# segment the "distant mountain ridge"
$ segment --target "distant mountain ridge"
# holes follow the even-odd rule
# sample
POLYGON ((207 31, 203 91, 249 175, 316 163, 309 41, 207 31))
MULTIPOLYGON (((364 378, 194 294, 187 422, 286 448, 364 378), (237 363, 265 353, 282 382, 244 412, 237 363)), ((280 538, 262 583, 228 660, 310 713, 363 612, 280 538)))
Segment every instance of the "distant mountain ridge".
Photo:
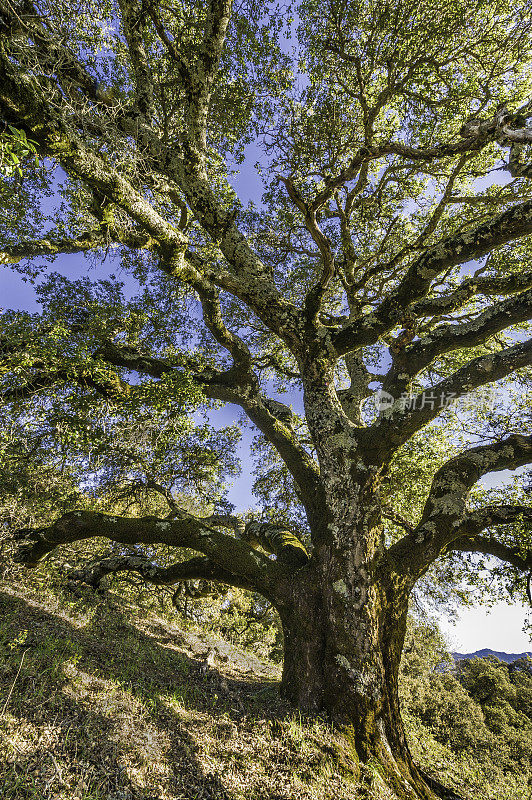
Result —
POLYGON ((530 651, 512 654, 498 651, 494 651, 490 649, 484 648, 473 653, 465 654, 455 652, 451 653, 455 661, 477 658, 482 658, 492 656, 504 662, 509 664, 521 658, 530 657, 532 658, 532 652, 530 651))

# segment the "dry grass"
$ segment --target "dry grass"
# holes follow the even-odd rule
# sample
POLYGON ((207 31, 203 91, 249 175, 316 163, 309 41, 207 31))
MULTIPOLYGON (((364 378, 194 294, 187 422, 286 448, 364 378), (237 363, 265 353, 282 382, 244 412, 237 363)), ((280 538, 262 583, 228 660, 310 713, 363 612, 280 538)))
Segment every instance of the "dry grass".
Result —
MULTIPOLYGON (((220 639, 159 616, 110 594, 103 602, 90 593, 77 599, 43 583, 39 588, 33 574, 0 587, 0 800, 295 800, 395 800, 375 772, 366 768, 358 778, 343 740, 322 720, 301 718, 282 703, 278 695, 279 667, 220 639), (207 652, 215 649, 214 667, 202 670, 207 652)), ((529 791, 519 778, 492 776, 489 792, 484 774, 473 761, 457 756, 436 741, 418 722, 409 720, 413 751, 420 764, 446 784, 456 786, 465 798, 487 797, 491 800, 527 800, 529 791)))
POLYGON ((341 742, 324 722, 301 720, 280 703, 277 690, 278 668, 222 641, 178 628, 165 620, 112 598, 88 609, 83 603, 11 584, 0 593, 0 712, 13 689, 0 720, 0 798, 7 800, 249 800, 260 799, 353 800, 369 796, 342 762, 341 742), (216 667, 201 675, 201 662, 211 646, 216 650, 216 667))

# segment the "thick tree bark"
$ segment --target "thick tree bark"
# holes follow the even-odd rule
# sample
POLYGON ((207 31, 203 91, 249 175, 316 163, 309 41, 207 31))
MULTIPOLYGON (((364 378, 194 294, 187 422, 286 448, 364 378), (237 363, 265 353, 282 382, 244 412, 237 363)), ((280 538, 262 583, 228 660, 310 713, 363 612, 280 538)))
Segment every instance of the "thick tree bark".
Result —
POLYGON ((357 607, 351 604, 340 607, 336 595, 341 587, 337 585, 331 592, 306 573, 298 586, 290 585, 291 595, 279 608, 284 634, 284 663, 281 689, 284 697, 297 707, 310 713, 324 713, 342 731, 352 755, 353 771, 355 775, 362 764, 373 764, 387 786, 402 800, 433 800, 435 796, 414 764, 407 744, 399 707, 398 686, 398 673, 406 623, 407 600, 398 598, 383 582, 367 582, 366 591, 372 603, 357 607))
POLYGON ((407 601, 398 599, 380 582, 366 585, 367 595, 372 598, 370 605, 357 608, 352 604, 341 606, 336 598, 340 585, 330 591, 306 577, 298 588, 291 585, 291 595, 279 609, 284 631, 284 660, 282 690, 283 696, 300 709, 314 713, 325 713, 342 731, 352 751, 354 772, 362 764, 373 763, 385 781, 400 800, 433 800, 434 795, 413 763, 407 744, 399 707, 398 674, 406 621, 407 601))
MULTIPOLYGON (((401 128, 388 140, 388 108, 408 109, 429 64, 436 69, 433 90, 438 92, 438 46, 419 29, 428 58, 416 59, 400 37, 411 12, 401 6, 378 20, 363 3, 357 16, 369 22, 365 45, 338 3, 332 4, 323 26, 299 39, 312 74, 332 83, 333 103, 305 105, 285 132, 285 118, 273 123, 272 152, 282 154, 275 180, 283 182, 297 216, 291 220, 281 197, 262 219, 233 200, 225 172, 212 153, 226 157, 225 136, 238 147, 257 123, 269 129, 260 106, 252 124, 233 91, 232 58, 239 52, 276 58, 276 35, 263 49, 240 50, 246 25, 231 25, 231 0, 211 0, 196 7, 190 40, 162 4, 120 0, 109 22, 121 24, 120 60, 127 79, 116 82, 90 51, 90 39, 64 27, 63 3, 48 3, 45 16, 30 0, 1 8, 0 116, 30 137, 41 157, 54 159, 74 182, 72 230, 86 226, 85 234, 65 236, 61 225, 39 240, 19 241, 17 224, 0 250, 0 263, 16 263, 24 257, 104 250, 110 246, 145 251, 169 281, 195 290, 201 302, 206 329, 233 360, 199 368, 194 379, 208 398, 238 404, 285 462, 312 533, 312 551, 280 524, 229 522, 238 537, 217 531, 228 519, 198 519, 177 511, 170 490, 161 491, 175 515, 170 521, 149 517, 131 519, 88 511, 67 513, 48 528, 21 532, 20 560, 31 567, 61 544, 103 535, 120 544, 162 544, 193 549, 202 555, 163 568, 136 554, 105 558, 81 574, 96 585, 104 573, 134 570, 150 582, 166 584, 186 579, 214 580, 260 592, 278 606, 285 634, 284 694, 302 709, 325 712, 343 728, 352 745, 354 762, 375 761, 397 798, 424 800, 434 797, 410 758, 400 715, 397 685, 409 590, 445 548, 491 554, 527 572, 532 555, 480 534, 487 526, 524 518, 519 507, 467 511, 467 495, 481 474, 531 463, 532 437, 520 434, 458 454, 437 471, 419 524, 406 525, 407 535, 385 550, 379 483, 394 452, 440 412, 441 405, 423 401, 426 390, 439 397, 458 397, 532 364, 532 344, 524 341, 474 358, 435 385, 425 387, 408 408, 399 401, 419 376, 445 353, 470 349, 532 317, 532 277, 520 249, 508 276, 497 261, 456 282, 449 272, 532 234, 532 200, 521 187, 463 197, 452 192, 477 174, 466 163, 494 143, 510 149, 506 169, 513 177, 532 178, 524 147, 532 142, 531 100, 511 112, 501 104, 486 118, 470 118, 471 96, 458 91, 455 115, 467 115, 458 138, 437 141, 446 124, 445 109, 434 143, 413 114, 413 145, 403 143, 401 128), (265 364, 285 378, 284 347, 297 362, 304 390, 305 416, 319 465, 294 413, 263 393, 265 364), (391 177, 407 169, 396 190, 408 200, 414 163, 429 164, 423 175, 437 174, 435 206, 428 209, 424 191, 407 229, 396 229, 396 201, 385 202, 391 177), (392 364, 381 386, 396 403, 365 429, 361 407, 373 377, 368 370, 376 343, 392 364), (238 321, 242 339, 225 322, 219 290, 232 296, 232 316, 242 302, 277 341, 282 357, 245 317, 238 321), (338 137, 338 172, 316 162, 322 144, 338 137), (377 63, 371 53, 381 37, 397 41, 396 55, 377 63), (225 92, 237 124, 219 138, 225 117, 215 112, 225 92), (336 120, 353 113, 352 135, 345 140, 326 110, 330 105, 336 120), (447 206, 480 201, 481 214, 446 215, 447 206), (309 111, 313 114, 318 148, 300 148, 299 137, 308 138, 309 111), (337 391, 337 363, 344 356, 351 387, 337 391), (507 297, 472 311, 468 303, 478 297, 507 297), (301 294, 301 254, 308 267, 308 287, 301 294), (340 221, 341 242, 329 240, 333 218, 340 221), (340 285, 349 317, 336 316, 340 285), (222 60, 226 34, 228 60, 222 60)), ((86 359, 61 366, 45 346, 43 355, 17 340, 16 350, 25 356, 0 399, 18 403, 59 384, 73 383, 117 402, 134 390, 111 366, 159 379, 180 375, 176 360, 149 353, 150 337, 137 349, 129 345, 129 328, 126 342, 101 340, 88 369, 86 359)), ((465 42, 494 103, 525 56, 522 43, 530 37, 529 20, 511 22, 503 15, 492 31, 507 43, 503 71, 486 51, 484 33, 475 39, 484 18, 473 15, 465 27, 446 21, 460 43, 454 72, 460 76, 465 42)), ((253 100, 255 83, 243 71, 239 92, 253 100)), ((12 342, 0 343, 11 370, 12 342)))

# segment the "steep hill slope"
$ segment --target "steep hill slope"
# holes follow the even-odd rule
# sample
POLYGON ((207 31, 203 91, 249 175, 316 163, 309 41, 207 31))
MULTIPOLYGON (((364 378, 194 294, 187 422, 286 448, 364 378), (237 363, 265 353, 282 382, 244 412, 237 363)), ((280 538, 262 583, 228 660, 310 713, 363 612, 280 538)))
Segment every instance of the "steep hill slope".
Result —
MULTIPOLYGON (((180 619, 179 624, 110 595, 103 601, 89 595, 84 599, 33 589, 25 582, 0 586, 0 799, 5 800, 280 800, 393 800, 371 769, 361 774, 325 720, 305 720, 281 703, 278 693, 279 666, 199 631, 180 619)), ((482 797, 486 800, 526 800, 529 790, 521 776, 482 771, 468 753, 458 753, 433 737, 429 726, 405 708, 415 756, 426 772, 459 789, 465 799, 482 797)))
POLYGON ((179 627, 112 597, 88 610, 80 603, 29 592, 26 586, 5 586, 0 596, 0 798, 7 800, 235 800, 254 798, 359 798, 359 783, 347 767, 341 744, 324 722, 305 722, 281 704, 277 690, 279 668, 218 639, 179 627), (332 770, 333 755, 341 767, 332 770))

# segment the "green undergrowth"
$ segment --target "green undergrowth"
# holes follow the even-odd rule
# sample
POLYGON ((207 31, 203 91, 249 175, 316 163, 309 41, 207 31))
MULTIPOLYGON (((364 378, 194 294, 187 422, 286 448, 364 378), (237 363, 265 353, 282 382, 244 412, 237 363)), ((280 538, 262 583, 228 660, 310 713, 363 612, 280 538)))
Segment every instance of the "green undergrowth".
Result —
POLYGON ((400 677, 400 693, 404 720, 413 756, 425 771, 466 798, 486 800, 532 800, 532 659, 524 660, 511 666, 492 658, 463 661, 455 669, 442 637, 435 625, 410 621, 400 677))
MULTIPOLYGON (((0 798, 7 800, 280 800, 286 799, 331 800, 394 800, 370 766, 361 772, 350 759, 344 742, 323 719, 305 719, 282 704, 278 694, 279 666, 175 618, 169 619, 111 594, 102 600, 90 595, 81 598, 22 582, 4 585, 0 594, 0 798), (214 666, 205 666, 209 652, 214 666)), ((466 799, 524 800, 530 796, 516 772, 477 765, 470 751, 459 753, 436 739, 429 726, 407 711, 406 718, 416 758, 428 773, 462 790, 466 799)))

